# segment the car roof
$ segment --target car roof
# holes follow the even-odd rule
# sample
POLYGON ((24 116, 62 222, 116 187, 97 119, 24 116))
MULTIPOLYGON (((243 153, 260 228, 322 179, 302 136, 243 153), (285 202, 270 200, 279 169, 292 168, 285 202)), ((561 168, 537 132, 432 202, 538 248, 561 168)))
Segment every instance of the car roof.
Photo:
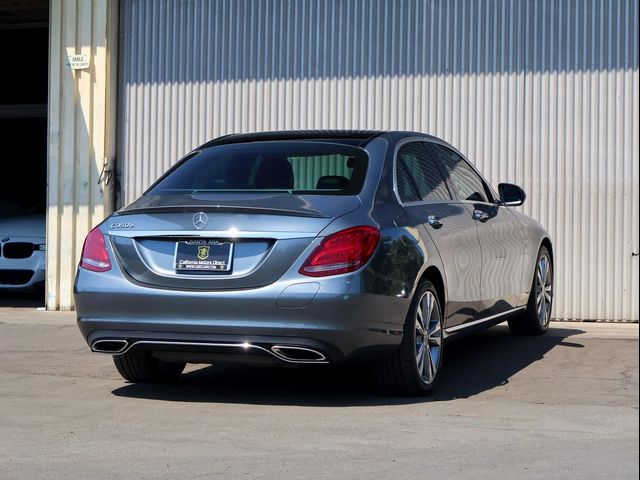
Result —
POLYGON ((267 141, 300 140, 314 140, 327 141, 332 140, 338 143, 346 143, 355 144, 362 146, 385 132, 381 131, 365 130, 292 130, 290 131, 275 131, 248 133, 231 134, 216 138, 202 145, 201 149, 215 146, 240 143, 267 141))
POLYGON ((207 142, 195 150, 199 150, 216 146, 233 144, 268 141, 306 140, 342 143, 363 148, 370 142, 377 138, 384 138, 394 143, 404 138, 411 137, 419 137, 427 140, 436 141, 449 146, 455 150, 455 148, 440 138, 421 132, 394 130, 289 130, 287 131, 272 131, 248 133, 236 133, 222 136, 207 142))

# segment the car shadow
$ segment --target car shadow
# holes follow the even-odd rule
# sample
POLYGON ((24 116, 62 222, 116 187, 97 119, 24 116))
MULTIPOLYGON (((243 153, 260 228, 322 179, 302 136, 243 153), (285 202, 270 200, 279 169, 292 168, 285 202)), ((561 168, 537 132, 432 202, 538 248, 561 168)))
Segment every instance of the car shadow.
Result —
POLYGON ((115 396, 168 401, 276 405, 315 406, 330 407, 394 405, 447 400, 470 397, 506 385, 511 377, 542 358, 554 348, 583 348, 582 343, 566 341, 570 337, 584 332, 580 329, 572 327, 550 329, 547 335, 536 337, 520 337, 511 335, 505 326, 497 326, 485 332, 471 336, 447 345, 446 361, 441 374, 440 383, 432 394, 426 397, 402 397, 381 394, 374 385, 367 371, 359 367, 256 368, 238 366, 209 366, 184 373, 177 384, 164 385, 138 384, 127 384, 112 391, 115 396))

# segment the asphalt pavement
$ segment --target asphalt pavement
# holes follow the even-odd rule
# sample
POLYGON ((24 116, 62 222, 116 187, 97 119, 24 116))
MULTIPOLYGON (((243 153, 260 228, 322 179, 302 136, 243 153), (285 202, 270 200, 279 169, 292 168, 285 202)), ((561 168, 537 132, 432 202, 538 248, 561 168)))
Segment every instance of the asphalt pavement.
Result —
POLYGON ((20 308, 0 308, 0 479, 104 479, 171 478, 194 479, 338 479, 461 478, 521 479, 538 478, 638 478, 638 324, 555 323, 544 337, 513 337, 503 325, 451 345, 446 349, 446 363, 439 389, 427 399, 401 398, 378 394, 357 369, 260 369, 191 365, 177 386, 128 385, 119 377, 109 356, 91 354, 76 328, 73 313, 41 312, 27 302, 20 308))

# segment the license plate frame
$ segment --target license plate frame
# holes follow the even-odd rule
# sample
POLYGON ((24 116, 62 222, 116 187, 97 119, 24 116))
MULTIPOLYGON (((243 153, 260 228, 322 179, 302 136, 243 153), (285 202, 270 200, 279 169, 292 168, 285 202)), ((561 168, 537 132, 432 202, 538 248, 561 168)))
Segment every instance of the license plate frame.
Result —
POLYGON ((176 241, 174 256, 174 268, 176 273, 181 274, 215 274, 228 273, 232 270, 234 243, 226 240, 199 239, 176 241))

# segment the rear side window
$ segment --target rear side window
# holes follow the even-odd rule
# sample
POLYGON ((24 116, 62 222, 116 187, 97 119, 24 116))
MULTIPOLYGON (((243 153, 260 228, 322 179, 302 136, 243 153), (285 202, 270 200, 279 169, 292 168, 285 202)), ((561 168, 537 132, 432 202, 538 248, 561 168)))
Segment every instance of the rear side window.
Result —
POLYGON ((398 152, 396 162, 396 178, 398 193, 402 202, 406 203, 420 201, 428 201, 449 200, 450 196, 440 169, 421 142, 413 142, 402 146, 398 152))
POLYGON ((337 195, 355 195, 361 192, 367 170, 368 156, 363 149, 346 145, 310 141, 298 142, 272 141, 216 146, 196 152, 179 164, 175 169, 171 170, 150 189, 149 194, 182 194, 216 192, 260 192, 265 191, 298 194, 337 195))
POLYGON ((458 199, 479 202, 488 202, 489 194, 483 180, 475 171, 459 154, 448 148, 438 144, 429 144, 428 148, 436 154, 445 167, 449 176, 450 183, 458 199))

